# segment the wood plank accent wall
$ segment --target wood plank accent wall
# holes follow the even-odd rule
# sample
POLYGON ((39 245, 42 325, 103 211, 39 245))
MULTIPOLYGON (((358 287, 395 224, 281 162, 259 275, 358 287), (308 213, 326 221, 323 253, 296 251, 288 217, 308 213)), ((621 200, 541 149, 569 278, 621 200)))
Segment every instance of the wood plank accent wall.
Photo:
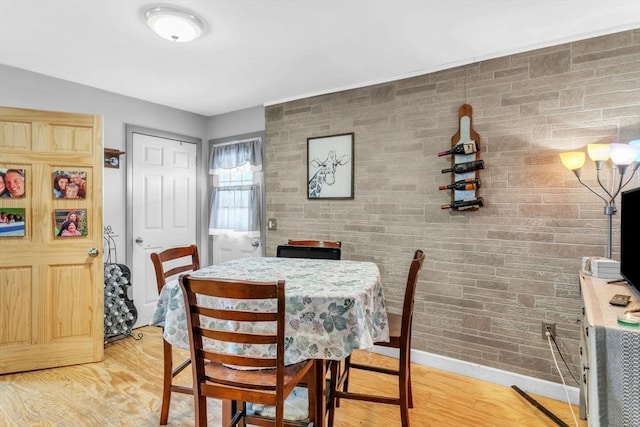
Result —
MULTIPOLYGON (((420 247, 428 256, 417 290, 413 344, 416 349, 553 381, 559 381, 546 341, 541 339, 541 321, 557 323, 558 340, 574 371, 578 372, 579 317, 578 272, 581 256, 603 256, 606 243, 606 221, 601 200, 579 185, 574 175, 562 166, 558 152, 583 148, 594 142, 625 142, 640 138, 640 29, 619 33, 493 59, 402 80, 288 102, 266 107, 266 180, 267 218, 278 218, 278 230, 267 232, 267 255, 275 255, 276 246, 293 237, 343 241, 343 259, 371 260, 380 266, 389 309, 398 312, 411 254, 420 247), (438 158, 435 153, 450 147, 450 138, 458 126, 457 109, 466 102, 474 108, 474 127, 482 136, 482 155, 487 167, 480 173, 485 206, 477 212, 448 212, 439 207, 450 200, 448 192, 438 191, 438 185, 448 183, 449 176, 439 172, 450 164, 448 158, 438 158), (355 199, 351 201, 306 200, 306 138, 347 132, 355 132, 355 199)), ((588 161, 582 176, 587 183, 595 186, 595 166, 588 161)), ((619 222, 614 220, 614 258, 618 258, 619 222)), ((639 186, 640 179, 636 176, 627 188, 639 186)))

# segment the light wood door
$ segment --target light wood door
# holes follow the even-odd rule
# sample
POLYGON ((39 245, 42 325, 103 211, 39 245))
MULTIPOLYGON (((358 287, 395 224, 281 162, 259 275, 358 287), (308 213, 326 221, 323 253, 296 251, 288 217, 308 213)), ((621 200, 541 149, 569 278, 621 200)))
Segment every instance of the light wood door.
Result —
POLYGON ((40 111, 0 107, 0 170, 19 169, 24 171, 25 196, 20 198, 0 197, 0 208, 23 209, 25 221, 24 236, 0 236, 0 374, 99 361, 103 355, 103 259, 97 249, 102 248, 102 205, 103 165, 102 120, 101 116, 40 111), (87 186, 84 199, 55 199, 53 193, 53 173, 60 170, 85 172, 87 186), (86 210, 86 236, 56 237, 55 211, 86 210))
POLYGON ((149 325, 157 303, 158 293, 154 269, 149 254, 173 247, 196 244, 197 214, 196 196, 197 192, 197 144, 188 142, 138 133, 134 133, 131 154, 133 161, 132 187, 133 195, 133 220, 132 278, 134 303, 138 312, 136 327, 149 325))

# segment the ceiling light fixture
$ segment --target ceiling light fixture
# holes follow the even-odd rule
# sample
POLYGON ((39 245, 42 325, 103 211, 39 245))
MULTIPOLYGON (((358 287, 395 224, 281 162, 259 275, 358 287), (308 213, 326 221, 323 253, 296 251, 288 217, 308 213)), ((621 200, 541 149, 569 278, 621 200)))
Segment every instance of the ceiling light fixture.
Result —
POLYGON ((144 15, 148 26, 157 34, 161 37, 171 41, 180 42, 188 42, 197 38, 203 33, 204 27, 203 21, 189 11, 172 7, 159 6, 148 9, 144 15))

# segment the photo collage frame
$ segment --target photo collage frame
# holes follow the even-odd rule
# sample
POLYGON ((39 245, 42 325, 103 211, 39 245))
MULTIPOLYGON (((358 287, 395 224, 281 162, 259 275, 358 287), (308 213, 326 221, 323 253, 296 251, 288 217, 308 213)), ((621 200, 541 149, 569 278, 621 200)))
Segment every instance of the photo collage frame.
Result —
MULTIPOLYGON (((13 200, 25 200, 29 190, 27 170, 19 167, 0 167, 0 237, 25 237, 27 229, 26 224, 29 217, 26 207, 17 206, 13 200)), ((76 170, 72 168, 66 169, 53 170, 51 181, 51 193, 54 200, 79 199, 86 199, 89 195, 87 181, 87 172, 76 170)), ((63 208, 59 206, 53 212, 53 233, 55 238, 87 236, 89 228, 87 210, 86 208, 63 208)))

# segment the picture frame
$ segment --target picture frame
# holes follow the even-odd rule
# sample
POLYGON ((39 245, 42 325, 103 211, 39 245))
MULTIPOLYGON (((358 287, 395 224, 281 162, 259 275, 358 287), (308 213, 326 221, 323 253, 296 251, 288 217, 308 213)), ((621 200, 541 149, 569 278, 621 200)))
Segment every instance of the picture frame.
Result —
POLYGON ((87 209, 54 209, 54 231, 53 229, 55 238, 78 237, 87 236, 88 232, 88 226, 87 209))
POLYGON ((307 199, 354 199, 354 132, 334 135, 307 138, 307 199))
POLYGON ((0 207, 0 237, 25 237, 26 223, 26 208, 0 207))
POLYGON ((2 168, 0 171, 0 198, 25 198, 27 189, 26 177, 26 173, 25 169, 11 168, 2 168))
POLYGON ((54 199, 85 199, 87 196, 87 173, 83 171, 63 170, 55 170, 52 174, 52 193, 54 199))

